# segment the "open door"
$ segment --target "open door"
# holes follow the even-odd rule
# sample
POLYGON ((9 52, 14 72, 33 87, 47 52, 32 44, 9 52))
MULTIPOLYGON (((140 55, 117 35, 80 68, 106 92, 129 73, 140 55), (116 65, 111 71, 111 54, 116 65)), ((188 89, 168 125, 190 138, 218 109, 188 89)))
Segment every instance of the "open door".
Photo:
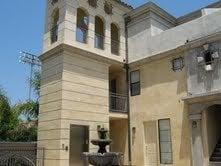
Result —
POLYGON ((158 152, 157 147, 158 149, 157 142, 157 128, 156 121, 149 121, 144 123, 144 135, 145 141, 144 148, 144 152, 145 166, 157 166, 157 154, 158 152))
POLYGON ((82 153, 84 152, 88 152, 89 148, 89 127, 87 126, 85 126, 71 125, 70 130, 70 166, 83 166, 84 162, 83 161, 82 153))

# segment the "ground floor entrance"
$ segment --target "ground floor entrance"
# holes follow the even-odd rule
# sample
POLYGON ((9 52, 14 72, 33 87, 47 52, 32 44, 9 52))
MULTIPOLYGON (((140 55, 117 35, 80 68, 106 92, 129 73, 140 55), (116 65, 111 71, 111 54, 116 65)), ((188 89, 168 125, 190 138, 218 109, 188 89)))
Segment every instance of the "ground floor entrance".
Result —
POLYGON ((212 95, 208 96, 204 95, 206 96, 202 96, 194 98, 188 98, 187 101, 189 105, 189 117, 191 130, 192 150, 192 165, 195 166, 221 166, 221 102, 220 97, 216 95, 212 95))
POLYGON ((87 126, 71 125, 70 128, 70 162, 70 166, 84 166, 84 162, 82 157, 82 153, 84 152, 88 152, 89 148, 89 127, 87 126))
POLYGON ((110 139, 112 139, 112 142, 110 146, 110 151, 113 152, 118 152, 122 153, 124 157, 123 156, 123 161, 122 161, 124 165, 127 165, 128 163, 128 124, 127 119, 110 119, 110 139))

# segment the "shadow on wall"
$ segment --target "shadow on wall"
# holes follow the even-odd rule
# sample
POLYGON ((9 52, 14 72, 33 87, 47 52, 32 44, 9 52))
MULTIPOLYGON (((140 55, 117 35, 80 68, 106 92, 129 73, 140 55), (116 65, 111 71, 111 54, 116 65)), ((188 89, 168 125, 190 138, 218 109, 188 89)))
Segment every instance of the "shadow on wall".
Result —
POLYGON ((175 93, 178 95, 186 92, 187 90, 186 72, 186 68, 184 67, 182 71, 179 71, 173 72, 171 62, 172 58, 166 58, 162 59, 149 63, 145 64, 141 69, 143 72, 141 72, 141 84, 142 88, 150 88, 153 86, 157 86, 161 84, 165 84, 175 82, 177 82, 177 86, 175 88, 174 84, 168 84, 168 86, 172 86, 174 87, 169 89, 173 89, 176 88, 176 89, 175 93))
POLYGON ((220 125, 221 119, 221 105, 214 105, 210 107, 206 110, 206 115, 207 133, 207 138, 208 142, 207 145, 209 156, 209 158, 212 154, 217 143, 221 136, 221 123, 220 125))
MULTIPOLYGON (((198 58, 196 57, 204 57, 205 55, 203 47, 201 47, 191 50, 187 53, 186 60, 185 62, 188 67, 188 73, 187 71, 189 85, 189 89, 190 93, 201 93, 217 89, 221 88, 220 87, 220 75, 221 67, 220 63, 221 57, 213 59, 212 62, 213 70, 211 71, 207 71, 206 72, 204 60, 203 62, 198 62, 198 58)), ((218 52, 219 55, 221 55, 220 43, 213 43, 210 48, 212 52, 218 52)))
POLYGON ((180 155, 180 159, 190 159, 190 163, 191 161, 191 144, 190 137, 191 139, 191 135, 190 131, 191 133, 189 122, 189 118, 188 105, 186 104, 184 104, 183 111, 183 116, 182 114, 183 119, 182 120, 181 137, 180 152, 179 157, 180 155))

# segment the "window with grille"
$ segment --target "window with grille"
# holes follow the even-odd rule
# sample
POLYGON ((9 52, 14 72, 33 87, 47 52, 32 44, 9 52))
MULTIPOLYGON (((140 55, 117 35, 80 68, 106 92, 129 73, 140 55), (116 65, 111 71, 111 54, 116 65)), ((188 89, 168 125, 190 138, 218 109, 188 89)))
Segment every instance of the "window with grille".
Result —
POLYGON ((171 164, 173 163, 172 154, 172 149, 171 132, 170 119, 163 119, 158 121, 159 133, 159 138, 160 154, 160 163, 163 164, 171 164))

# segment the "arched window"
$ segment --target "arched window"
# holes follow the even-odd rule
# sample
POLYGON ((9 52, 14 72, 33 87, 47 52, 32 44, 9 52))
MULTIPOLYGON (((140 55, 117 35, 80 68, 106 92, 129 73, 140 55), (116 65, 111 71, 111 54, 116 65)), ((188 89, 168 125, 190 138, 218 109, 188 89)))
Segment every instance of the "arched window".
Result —
POLYGON ((58 39, 58 29, 59 15, 59 9, 55 9, 52 14, 52 18, 51 23, 52 21, 51 26, 51 43, 53 43, 57 41, 58 39))
POLYGON ((100 49, 104 49, 104 37, 105 35, 104 30, 105 32, 104 27, 104 22, 100 17, 96 16, 95 19, 95 47, 100 49))
POLYGON ((120 42, 118 41, 120 41, 119 37, 120 39, 119 34, 119 29, 117 25, 113 23, 111 25, 111 52, 112 54, 119 55, 120 42))
POLYGON ((87 42, 88 28, 89 20, 88 15, 83 9, 79 8, 77 10, 77 23, 76 36, 76 40, 80 42, 85 43, 87 42))

